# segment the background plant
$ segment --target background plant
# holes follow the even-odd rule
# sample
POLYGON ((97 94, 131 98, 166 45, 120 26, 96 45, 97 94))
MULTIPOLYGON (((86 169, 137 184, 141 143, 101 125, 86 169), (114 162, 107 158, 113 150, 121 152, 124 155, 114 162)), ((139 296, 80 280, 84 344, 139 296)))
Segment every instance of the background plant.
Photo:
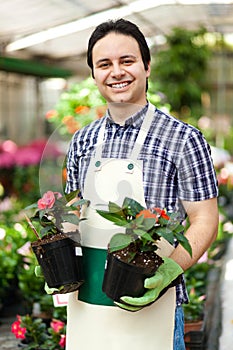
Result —
POLYGON ((205 40, 206 28, 200 28, 199 30, 191 31, 179 27, 173 28, 172 32, 166 36, 167 44, 163 49, 157 51, 155 55, 155 62, 153 65, 150 79, 157 82, 158 90, 159 91, 165 94, 167 101, 171 106, 172 112, 177 114, 179 118, 186 118, 192 116, 199 117, 203 114, 202 107, 202 93, 207 91, 206 80, 206 76, 208 61, 211 55, 211 51, 205 40))
POLYGON ((17 315, 17 320, 13 323, 11 328, 17 339, 22 339, 23 348, 29 350, 49 350, 59 350, 65 348, 66 332, 66 325, 62 320, 52 319, 49 326, 40 318, 35 318, 29 315, 25 315, 23 316, 17 315))

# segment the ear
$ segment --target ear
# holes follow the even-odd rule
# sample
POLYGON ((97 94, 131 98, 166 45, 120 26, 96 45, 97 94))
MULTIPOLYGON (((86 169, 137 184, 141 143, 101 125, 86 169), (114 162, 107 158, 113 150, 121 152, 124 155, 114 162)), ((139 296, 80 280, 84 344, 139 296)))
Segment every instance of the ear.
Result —
POLYGON ((147 79, 150 75, 151 71, 151 62, 148 62, 148 67, 146 73, 146 74, 147 79))

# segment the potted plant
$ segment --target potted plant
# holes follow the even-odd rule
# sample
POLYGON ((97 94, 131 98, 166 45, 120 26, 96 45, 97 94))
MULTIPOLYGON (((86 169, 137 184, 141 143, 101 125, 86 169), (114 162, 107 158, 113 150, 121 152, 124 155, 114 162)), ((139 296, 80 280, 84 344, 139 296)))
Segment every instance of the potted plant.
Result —
POLYGON ((189 295, 189 303, 183 305, 185 318, 184 331, 184 337, 186 348, 186 350, 190 350, 198 348, 199 349, 203 349, 204 339, 204 311, 205 297, 204 295, 200 296, 196 293, 195 288, 191 288, 189 295))
MULTIPOLYGON (((83 204, 85 200, 78 200, 76 191, 64 196, 57 192, 47 191, 38 202, 26 208, 29 209, 36 208, 34 215, 29 219, 26 214, 26 218, 31 228, 36 235, 37 240, 31 243, 32 250, 36 256, 44 278, 47 284, 47 293, 53 294, 60 293, 67 293, 78 289, 83 282, 82 259, 82 250, 80 244, 80 236, 77 227, 80 220, 77 214, 77 207, 83 204), (34 221, 40 228, 39 234, 33 223, 34 221)), ((41 275, 37 268, 36 275, 41 275)))
POLYGON ((11 330, 15 337, 20 340, 19 347, 24 349, 31 350, 48 350, 46 349, 55 350, 64 349, 66 341, 66 325, 63 321, 56 319, 52 319, 48 326, 41 318, 35 318, 29 315, 22 315, 24 316, 17 315, 17 320, 13 322, 11 326, 11 330))
POLYGON ((179 213, 168 213, 160 208, 148 209, 144 208, 141 204, 134 200, 126 197, 121 207, 115 203, 109 201, 108 211, 100 210, 96 210, 100 215, 106 219, 111 221, 115 224, 124 228, 125 232, 117 233, 113 235, 109 243, 107 261, 103 284, 103 290, 109 297, 115 301, 120 301, 120 298, 125 295, 136 296, 141 296, 145 292, 144 285, 145 278, 153 276, 158 268, 163 263, 163 259, 156 252, 158 249, 159 241, 163 238, 172 245, 175 239, 179 243, 192 255, 191 247, 186 237, 182 234, 184 227, 180 222, 180 218, 179 213))

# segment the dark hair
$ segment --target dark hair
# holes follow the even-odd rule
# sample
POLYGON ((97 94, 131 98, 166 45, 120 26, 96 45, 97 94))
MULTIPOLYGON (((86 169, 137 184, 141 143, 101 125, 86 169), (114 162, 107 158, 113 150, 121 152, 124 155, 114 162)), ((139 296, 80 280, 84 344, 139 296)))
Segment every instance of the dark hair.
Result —
POLYGON ((87 62, 92 71, 92 75, 94 78, 93 69, 93 65, 92 54, 93 48, 97 41, 101 39, 111 32, 113 32, 133 37, 138 43, 140 50, 145 69, 148 70, 148 65, 151 59, 149 47, 148 46, 144 36, 137 26, 133 23, 129 21, 122 19, 116 20, 110 20, 101 24, 96 27, 89 40, 88 45, 87 58, 87 62))

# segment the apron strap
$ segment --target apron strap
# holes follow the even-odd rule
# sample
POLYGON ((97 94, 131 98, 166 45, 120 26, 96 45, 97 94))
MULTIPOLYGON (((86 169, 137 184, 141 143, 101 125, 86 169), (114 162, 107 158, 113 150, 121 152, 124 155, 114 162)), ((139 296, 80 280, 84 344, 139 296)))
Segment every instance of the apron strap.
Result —
MULTIPOLYGON (((136 162, 138 158, 141 149, 147 136, 150 126, 152 122, 155 108, 154 107, 151 103, 149 103, 147 112, 139 131, 138 135, 136 139, 135 144, 130 157, 129 158, 136 162)), ((105 120, 100 129, 96 145, 95 159, 100 160, 102 157, 102 149, 104 141, 104 136, 106 125, 106 120, 105 120)))
POLYGON ((134 147, 131 154, 130 158, 136 162, 136 160, 137 160, 142 147, 146 138, 151 124, 153 119, 154 113, 155 108, 154 107, 151 103, 149 103, 147 112, 142 124, 136 140, 135 143, 134 147))

